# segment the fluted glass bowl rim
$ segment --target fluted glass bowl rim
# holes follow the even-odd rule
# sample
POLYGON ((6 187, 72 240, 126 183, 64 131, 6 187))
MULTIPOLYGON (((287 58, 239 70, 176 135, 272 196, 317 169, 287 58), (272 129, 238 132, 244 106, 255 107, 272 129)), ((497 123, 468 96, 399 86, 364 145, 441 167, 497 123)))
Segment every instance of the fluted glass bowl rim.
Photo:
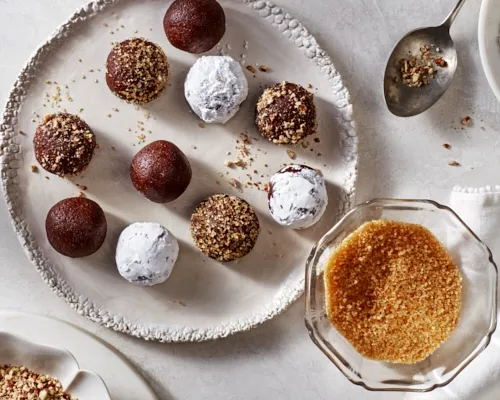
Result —
POLYGON ((495 277, 494 290, 495 292, 493 309, 498 310, 498 269, 490 249, 471 229, 458 215, 454 210, 433 200, 425 199, 375 198, 355 206, 334 225, 314 246, 306 262, 305 297, 305 324, 310 337, 313 342, 350 382, 371 391, 384 392, 397 392, 420 393, 430 392, 438 388, 446 386, 451 382, 475 359, 487 348, 497 327, 497 314, 493 313, 492 320, 489 331, 485 334, 479 345, 468 356, 463 364, 454 371, 452 376, 446 381, 422 388, 413 388, 410 386, 406 388, 398 387, 377 388, 369 386, 363 379, 357 380, 345 374, 336 356, 324 349, 320 342, 325 342, 317 338, 316 331, 310 318, 311 314, 310 310, 311 298, 311 283, 313 263, 317 252, 330 237, 338 230, 341 225, 357 211, 363 208, 369 207, 377 203, 388 205, 397 203, 418 204, 424 204, 431 205, 438 209, 451 213, 454 218, 459 221, 477 242, 485 249, 488 256, 488 263, 493 269, 495 277))

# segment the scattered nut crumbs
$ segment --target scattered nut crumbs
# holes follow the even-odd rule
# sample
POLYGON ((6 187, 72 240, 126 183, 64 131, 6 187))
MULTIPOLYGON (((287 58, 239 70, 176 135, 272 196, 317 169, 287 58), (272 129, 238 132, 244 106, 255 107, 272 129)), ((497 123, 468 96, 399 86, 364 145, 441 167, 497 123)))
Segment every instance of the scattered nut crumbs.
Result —
POLYGON ((261 65, 260 67, 259 65, 259 70, 262 72, 269 72, 270 70, 270 68, 269 67, 265 65, 261 65))
POLYGON ((246 162, 238 158, 234 163, 234 165, 235 165, 241 168, 245 168, 247 164, 246 162))
POLYGON ((225 161, 224 164, 226 167, 233 168, 234 166, 234 162, 230 161, 225 161))
POLYGON ((246 66, 246 69, 252 73, 254 73, 255 74, 257 70, 256 69, 254 66, 250 65, 246 66))
POLYGON ((229 182, 231 186, 232 186, 238 189, 241 189, 241 184, 237 179, 233 178, 231 178, 230 182, 229 182))
POLYGON ((448 165, 453 166, 460 166, 461 164, 459 162, 455 161, 450 161, 448 164, 448 165))
POLYGON ((205 123, 201 122, 199 122, 198 125, 200 128, 205 128, 205 123))
POLYGON ((80 192, 77 193, 75 197, 81 198, 85 198, 86 196, 84 193, 80 191, 80 192))
POLYGON ((38 173, 39 170, 37 166, 36 165, 32 165, 30 166, 31 172, 36 173, 38 173))
POLYGON ((467 117, 462 118, 460 122, 461 122, 461 124, 465 126, 469 126, 471 124, 472 120, 470 116, 465 116, 467 117))
POLYGON ((442 58, 444 57, 437 57, 439 58, 434 58, 434 61, 436 65, 442 68, 447 67, 447 62, 442 58))
POLYGON ((291 151, 292 150, 287 150, 287 153, 290 159, 294 160, 296 157, 296 156, 295 152, 291 151))
MULTIPOLYGON (((430 83, 430 79, 434 79, 437 71, 434 65, 443 68, 447 66, 446 61, 441 57, 432 57, 430 53, 430 48, 427 44, 420 47, 420 55, 418 56, 410 55, 409 59, 403 58, 399 61, 402 83, 408 87, 420 87, 430 83)), ((394 82, 399 82, 399 78, 394 76, 394 82)))
POLYGON ((20 366, 0 365, 0 399, 11 400, 78 400, 64 392, 61 383, 56 379, 49 376, 33 372, 24 366, 20 366))
POLYGON ((459 270, 446 250, 433 234, 421 225, 382 220, 367 222, 346 238, 331 256, 324 274, 327 315, 330 321, 361 354, 371 359, 399 363, 412 364, 425 359, 437 349, 455 330, 459 322, 462 291, 462 280, 459 270))
POLYGON ((446 149, 450 149, 451 147, 451 145, 447 143, 443 144, 443 147, 446 149))

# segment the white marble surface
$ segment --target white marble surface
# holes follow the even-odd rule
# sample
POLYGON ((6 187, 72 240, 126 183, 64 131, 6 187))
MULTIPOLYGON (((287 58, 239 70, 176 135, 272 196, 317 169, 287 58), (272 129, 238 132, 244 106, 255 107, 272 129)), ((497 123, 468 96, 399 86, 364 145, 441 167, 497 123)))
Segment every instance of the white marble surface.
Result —
MULTIPOLYGON (((449 91, 439 103, 424 115, 407 120, 391 117, 383 103, 382 82, 385 59, 400 36, 413 27, 440 23, 456 0, 414 0, 407 2, 396 0, 279 0, 280 5, 303 21, 334 59, 352 94, 360 136, 360 171, 357 200, 361 201, 380 196, 421 197, 447 202, 449 191, 454 184, 499 184, 500 149, 496 131, 500 125, 500 107, 489 88, 480 65, 477 42, 477 24, 480 0, 468 0, 452 31, 458 48, 460 63, 455 81, 449 91), (466 115, 472 115, 473 127, 462 129, 459 120, 466 115), (460 161, 461 167, 448 167, 449 160, 460 161), (442 143, 451 143, 452 150, 444 150, 442 143)), ((1 307, 55 316, 79 325, 114 345, 143 372, 162 400, 261 399, 402 399, 404 395, 371 393, 349 383, 310 341, 303 323, 303 299, 282 316, 253 331, 221 341, 202 344, 166 345, 142 342, 104 329, 78 316, 44 284, 23 254, 11 227, 4 204, 0 201, 0 291, 1 307)), ((0 22, 2 37, 0 48, 0 98, 5 99, 17 74, 33 50, 81 4, 83 0, 0 0, 0 22)))

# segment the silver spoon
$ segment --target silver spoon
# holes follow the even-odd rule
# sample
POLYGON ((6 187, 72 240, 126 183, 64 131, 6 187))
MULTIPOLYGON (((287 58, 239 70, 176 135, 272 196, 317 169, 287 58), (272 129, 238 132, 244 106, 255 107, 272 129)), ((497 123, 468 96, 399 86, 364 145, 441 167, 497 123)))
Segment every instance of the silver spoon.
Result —
POLYGON ((440 26, 423 28, 412 31, 405 35, 395 47, 387 64, 384 80, 384 90, 385 100, 389 110, 396 116, 405 117, 415 116, 425 111, 438 101, 451 84, 457 67, 457 53, 452 39, 450 35, 450 28, 466 0, 459 0, 455 8, 440 26), (447 63, 446 67, 438 68, 434 78, 429 80, 429 84, 418 87, 408 87, 401 82, 400 60, 408 59, 410 55, 420 56, 420 48, 425 45, 431 46, 429 54, 433 57, 442 57, 447 63))

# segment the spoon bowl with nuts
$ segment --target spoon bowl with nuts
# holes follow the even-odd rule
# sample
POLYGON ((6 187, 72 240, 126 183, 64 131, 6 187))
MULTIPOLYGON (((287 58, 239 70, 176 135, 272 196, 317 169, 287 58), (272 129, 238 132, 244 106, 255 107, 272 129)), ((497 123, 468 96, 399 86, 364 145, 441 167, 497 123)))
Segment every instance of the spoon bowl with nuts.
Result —
POLYGON ((384 90, 385 100, 389 110, 396 116, 409 117, 417 115, 425 111, 438 101, 451 84, 456 71, 458 62, 456 49, 450 34, 450 28, 466 0, 460 0, 455 8, 440 26, 423 28, 412 31, 405 35, 395 47, 388 61, 384 78, 384 90))

